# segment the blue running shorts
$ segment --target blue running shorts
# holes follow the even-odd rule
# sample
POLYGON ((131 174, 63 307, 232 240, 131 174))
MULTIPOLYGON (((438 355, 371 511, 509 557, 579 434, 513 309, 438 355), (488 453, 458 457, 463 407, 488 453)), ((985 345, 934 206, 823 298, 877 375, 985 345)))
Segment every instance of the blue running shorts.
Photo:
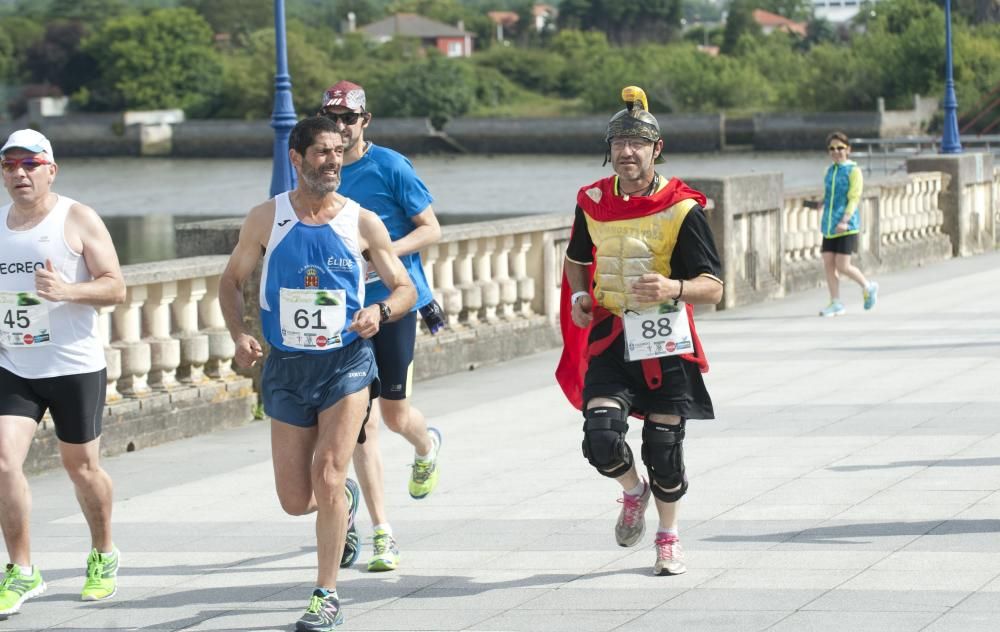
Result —
POLYGON ((272 348, 263 368, 261 382, 262 396, 265 413, 272 419, 300 427, 311 427, 317 425, 319 413, 351 394, 368 388, 371 398, 377 397, 379 390, 378 372, 371 341, 363 339, 357 339, 346 347, 322 353, 290 352, 272 348))

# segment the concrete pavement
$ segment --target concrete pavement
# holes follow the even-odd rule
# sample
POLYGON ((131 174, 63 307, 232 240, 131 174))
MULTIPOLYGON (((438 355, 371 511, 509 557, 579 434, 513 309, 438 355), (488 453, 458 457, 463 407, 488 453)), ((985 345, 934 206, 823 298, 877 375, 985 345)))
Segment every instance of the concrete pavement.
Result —
MULTIPOLYGON (((994 631, 1000 618, 1000 255, 990 254, 884 276, 877 310, 865 314, 856 286, 845 287, 846 317, 819 319, 826 295, 820 289, 770 303, 705 316, 699 326, 712 366, 707 378, 719 419, 689 424, 686 449, 691 488, 682 506, 681 532, 690 572, 678 577, 653 577, 655 511, 647 511, 648 532, 638 547, 617 548, 611 531, 618 509, 616 484, 595 474, 580 453, 581 419, 564 401, 552 378, 556 352, 417 384, 415 402, 444 433, 441 485, 428 499, 413 502, 405 492, 410 456, 402 439, 383 431, 389 514, 403 554, 399 571, 374 575, 363 571, 370 545, 354 568, 342 572, 339 587, 347 619, 343 630, 628 631, 994 631)), ((77 601, 89 539, 68 480, 61 471, 34 477, 33 550, 50 589, 0 625, 0 630, 289 630, 307 603, 315 568, 313 519, 284 516, 274 494, 266 423, 259 422, 243 428, 182 441, 106 460, 116 484, 115 539, 123 554, 119 595, 110 602, 86 605, 77 601)), ((370 537, 370 522, 362 507, 358 525, 370 537)), ((638 455, 638 424, 629 435, 638 455)))

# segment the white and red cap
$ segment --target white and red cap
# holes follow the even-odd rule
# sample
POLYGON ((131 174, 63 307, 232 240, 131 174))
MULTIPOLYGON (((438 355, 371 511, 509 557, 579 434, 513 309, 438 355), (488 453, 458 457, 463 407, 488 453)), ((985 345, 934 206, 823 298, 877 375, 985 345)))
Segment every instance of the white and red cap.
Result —
POLYGON ((338 82, 326 90, 323 97, 321 109, 338 106, 347 108, 352 111, 365 111, 366 101, 366 97, 364 89, 360 85, 344 80, 338 82))
POLYGON ((0 150, 0 155, 5 154, 9 149, 18 148, 37 153, 45 153, 51 161, 55 159, 50 141, 41 133, 32 129, 22 129, 14 132, 10 135, 0 150))

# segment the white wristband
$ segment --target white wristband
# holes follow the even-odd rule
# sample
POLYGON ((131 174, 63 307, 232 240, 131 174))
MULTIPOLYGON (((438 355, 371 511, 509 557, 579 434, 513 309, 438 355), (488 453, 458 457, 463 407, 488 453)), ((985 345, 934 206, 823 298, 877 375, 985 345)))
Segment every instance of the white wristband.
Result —
POLYGON ((579 298, 590 295, 588 291, 579 291, 575 292, 571 295, 571 306, 576 304, 579 298))

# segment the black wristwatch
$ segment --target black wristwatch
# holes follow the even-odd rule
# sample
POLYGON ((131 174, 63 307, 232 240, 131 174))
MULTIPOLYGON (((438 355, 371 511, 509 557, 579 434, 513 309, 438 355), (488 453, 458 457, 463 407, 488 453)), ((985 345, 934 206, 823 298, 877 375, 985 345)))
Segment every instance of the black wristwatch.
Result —
POLYGON ((384 302, 377 302, 380 312, 380 322, 383 323, 387 322, 391 316, 391 310, 389 306, 384 302))

